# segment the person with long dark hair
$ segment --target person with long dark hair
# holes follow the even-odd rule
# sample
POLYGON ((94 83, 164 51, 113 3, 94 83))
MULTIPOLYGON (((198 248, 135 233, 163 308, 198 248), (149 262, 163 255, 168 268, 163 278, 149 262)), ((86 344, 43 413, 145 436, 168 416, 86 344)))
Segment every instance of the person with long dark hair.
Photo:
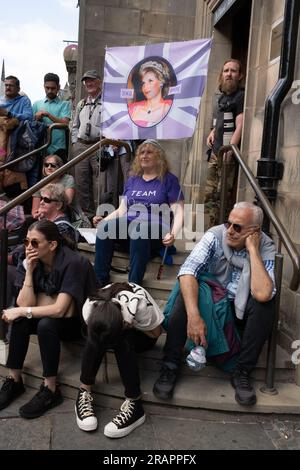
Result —
POLYGON ((24 242, 26 258, 17 271, 16 285, 20 290, 16 301, 17 307, 6 309, 2 311, 2 319, 11 325, 8 360, 6 365, 10 371, 0 391, 0 409, 5 408, 14 400, 25 391, 21 375, 29 344, 31 334, 37 334, 40 348, 44 379, 39 391, 31 400, 20 408, 19 413, 24 418, 35 418, 40 416, 48 410, 62 403, 63 398, 56 382, 60 355, 60 340, 71 340, 78 339, 81 335, 81 325, 80 316, 83 304, 88 295, 97 288, 97 282, 91 264, 68 246, 68 240, 61 236, 56 223, 46 220, 42 220, 32 224, 29 228, 24 242))
POLYGON ((141 399, 140 379, 137 358, 137 354, 153 347, 161 332, 161 324, 164 318, 158 306, 150 294, 141 287, 133 283, 115 283, 101 289, 87 300, 83 308, 83 317, 87 324, 87 340, 82 358, 81 374, 80 378, 81 382, 75 407, 77 426, 84 431, 92 431, 96 429, 98 424, 93 405, 91 390, 104 355, 108 349, 113 349, 115 354, 122 381, 124 386, 126 399, 121 406, 119 413, 104 427, 104 435, 111 438, 117 438, 126 436, 137 427, 144 423, 145 417, 141 399))

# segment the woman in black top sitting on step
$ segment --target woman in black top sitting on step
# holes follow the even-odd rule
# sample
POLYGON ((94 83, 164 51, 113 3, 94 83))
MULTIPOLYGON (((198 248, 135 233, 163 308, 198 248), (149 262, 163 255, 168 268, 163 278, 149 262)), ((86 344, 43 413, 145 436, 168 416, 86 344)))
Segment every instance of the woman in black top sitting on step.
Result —
POLYGON ((42 220, 32 224, 28 229, 27 237, 24 241, 26 257, 22 265, 18 265, 16 284, 20 289, 16 302, 18 306, 3 310, 2 320, 11 324, 11 330, 7 365, 9 373, 0 391, 0 409, 7 407, 11 402, 25 391, 21 375, 29 344, 30 334, 37 334, 41 356, 44 380, 38 393, 27 403, 20 408, 20 415, 25 418, 35 418, 41 416, 48 409, 58 405, 63 401, 62 396, 56 382, 60 353, 60 340, 71 340, 78 339, 81 335, 81 325, 80 316, 83 304, 88 295, 97 288, 97 281, 92 267, 88 260, 82 257, 70 248, 66 239, 60 235, 57 225, 49 220, 42 220))

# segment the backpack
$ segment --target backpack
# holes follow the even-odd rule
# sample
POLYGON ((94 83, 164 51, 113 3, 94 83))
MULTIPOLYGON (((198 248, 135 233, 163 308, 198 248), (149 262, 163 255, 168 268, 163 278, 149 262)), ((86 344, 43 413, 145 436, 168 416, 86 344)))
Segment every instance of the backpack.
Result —
POLYGON ((80 228, 90 228, 92 227, 91 223, 88 218, 84 213, 81 208, 77 205, 78 206, 70 206, 70 216, 71 222, 73 227, 77 229, 80 228))
POLYGON ((55 221, 55 224, 58 225, 64 224, 73 229, 74 236, 75 240, 75 241, 77 244, 80 239, 80 234, 77 229, 73 226, 74 225, 66 220, 62 220, 58 221, 55 221))
MULTIPOLYGON (((6 159, 6 163, 10 162, 36 149, 42 145, 45 139, 48 125, 43 122, 39 121, 24 120, 20 122, 16 129, 12 133, 10 139, 10 152, 6 159)), ((37 154, 31 156, 22 161, 17 163, 10 168, 11 170, 19 172, 26 172, 32 169, 37 159, 37 154)))

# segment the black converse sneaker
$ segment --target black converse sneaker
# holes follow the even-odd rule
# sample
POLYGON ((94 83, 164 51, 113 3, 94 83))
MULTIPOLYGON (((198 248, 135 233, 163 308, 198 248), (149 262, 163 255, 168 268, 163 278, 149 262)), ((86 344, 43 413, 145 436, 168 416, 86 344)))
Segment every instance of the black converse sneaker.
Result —
POLYGON ((146 417, 143 408, 142 404, 140 399, 134 400, 130 399, 126 399, 121 406, 120 411, 116 417, 109 423, 105 426, 104 431, 104 435, 111 438, 118 438, 123 437, 127 435, 137 427, 144 423, 146 417))
POLYGON ((93 403, 93 398, 90 392, 84 389, 80 388, 78 394, 75 406, 75 411, 77 424, 80 429, 86 431, 91 431, 96 430, 98 425, 97 418, 95 414, 93 403))

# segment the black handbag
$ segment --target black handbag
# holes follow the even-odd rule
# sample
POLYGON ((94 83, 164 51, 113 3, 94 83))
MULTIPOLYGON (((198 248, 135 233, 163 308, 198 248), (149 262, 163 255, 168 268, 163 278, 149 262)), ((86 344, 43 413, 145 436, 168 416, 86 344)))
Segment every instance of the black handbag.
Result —
POLYGON ((115 158, 113 154, 113 156, 107 151, 105 147, 102 147, 100 151, 100 171, 102 172, 106 171, 109 165, 114 159, 115 158))

